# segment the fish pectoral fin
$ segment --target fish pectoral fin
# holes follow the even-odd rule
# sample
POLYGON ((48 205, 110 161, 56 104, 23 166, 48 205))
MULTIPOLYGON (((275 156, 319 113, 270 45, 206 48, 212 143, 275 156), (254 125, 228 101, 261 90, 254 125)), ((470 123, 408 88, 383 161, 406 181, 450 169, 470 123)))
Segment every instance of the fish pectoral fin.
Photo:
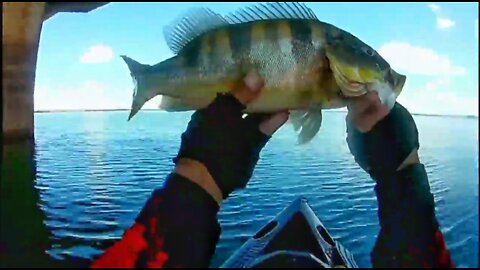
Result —
POLYGON ((322 113, 320 108, 316 110, 301 111, 299 110, 295 111, 291 111, 290 114, 289 121, 293 124, 294 129, 297 133, 297 139, 299 144, 303 144, 307 143, 313 139, 318 132, 321 126, 322 120, 322 113))
POLYGON ((213 98, 208 97, 202 98, 196 98, 184 99, 167 96, 162 96, 161 102, 158 107, 162 110, 169 112, 177 112, 202 109, 207 106, 211 102, 213 101, 213 98))

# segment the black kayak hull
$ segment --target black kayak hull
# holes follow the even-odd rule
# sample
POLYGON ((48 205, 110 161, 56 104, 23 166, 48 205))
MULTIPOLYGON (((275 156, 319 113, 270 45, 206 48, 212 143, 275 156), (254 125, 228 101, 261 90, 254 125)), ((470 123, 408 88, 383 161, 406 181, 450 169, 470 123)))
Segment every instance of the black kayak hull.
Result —
POLYGON ((333 239, 325 227, 315 214, 305 198, 301 197, 294 201, 241 246, 221 267, 226 268, 297 268, 324 267, 326 268, 335 267, 358 268, 351 253, 346 250, 342 245, 333 239))

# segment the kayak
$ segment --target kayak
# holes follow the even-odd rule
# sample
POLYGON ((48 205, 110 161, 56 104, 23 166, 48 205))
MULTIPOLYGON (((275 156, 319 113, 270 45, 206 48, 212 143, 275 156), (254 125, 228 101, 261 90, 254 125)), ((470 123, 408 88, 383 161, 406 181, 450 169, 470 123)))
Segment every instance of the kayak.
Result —
POLYGON ((333 238, 319 219, 315 214, 305 198, 299 197, 283 210, 273 219, 264 226, 243 244, 220 268, 308 268, 312 267, 329 268, 335 267, 358 268, 352 254, 333 238))

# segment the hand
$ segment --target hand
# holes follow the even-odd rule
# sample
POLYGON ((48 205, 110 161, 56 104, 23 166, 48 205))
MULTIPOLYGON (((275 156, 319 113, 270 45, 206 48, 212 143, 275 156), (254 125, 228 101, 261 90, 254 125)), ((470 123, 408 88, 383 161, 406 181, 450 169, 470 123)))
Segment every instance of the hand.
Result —
POLYGON ((418 131, 411 115, 405 108, 397 102, 390 112, 387 106, 382 104, 376 92, 372 91, 363 96, 351 100, 348 105, 347 126, 347 142, 350 150, 361 167, 368 172, 379 173, 391 173, 402 169, 411 164, 419 163, 418 152, 419 145, 418 140, 418 131))
POLYGON ((377 92, 373 91, 360 97, 352 99, 347 106, 348 110, 348 114, 347 117, 352 123, 361 133, 365 133, 371 130, 375 124, 387 116, 390 112, 386 104, 382 104, 379 97, 377 92))
POLYGON ((193 114, 186 130, 182 135, 181 147, 177 156, 174 160, 176 167, 176 172, 199 184, 204 189, 219 203, 229 195, 234 190, 245 187, 251 177, 258 160, 260 152, 272 136, 288 119, 288 112, 280 112, 272 115, 252 114, 243 118, 243 112, 247 104, 259 96, 264 84, 263 80, 254 72, 249 72, 244 79, 239 81, 229 94, 219 94, 213 102, 206 108, 197 111, 193 114))

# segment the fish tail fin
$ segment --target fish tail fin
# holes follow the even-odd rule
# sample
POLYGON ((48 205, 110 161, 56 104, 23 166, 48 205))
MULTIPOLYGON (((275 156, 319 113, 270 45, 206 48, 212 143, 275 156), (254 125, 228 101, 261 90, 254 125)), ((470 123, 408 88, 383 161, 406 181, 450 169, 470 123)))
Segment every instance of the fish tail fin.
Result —
POLYGON ((127 65, 132 76, 133 77, 137 76, 138 74, 144 71, 150 67, 149 65, 142 64, 135 60, 127 56, 123 55, 119 56, 124 60, 127 65))
POLYGON ((134 85, 133 94, 132 104, 130 113, 128 118, 128 122, 133 116, 135 116, 142 107, 148 100, 149 98, 144 96, 139 80, 139 75, 146 71, 151 66, 142 64, 124 55, 120 55, 127 65, 131 74, 134 85))

